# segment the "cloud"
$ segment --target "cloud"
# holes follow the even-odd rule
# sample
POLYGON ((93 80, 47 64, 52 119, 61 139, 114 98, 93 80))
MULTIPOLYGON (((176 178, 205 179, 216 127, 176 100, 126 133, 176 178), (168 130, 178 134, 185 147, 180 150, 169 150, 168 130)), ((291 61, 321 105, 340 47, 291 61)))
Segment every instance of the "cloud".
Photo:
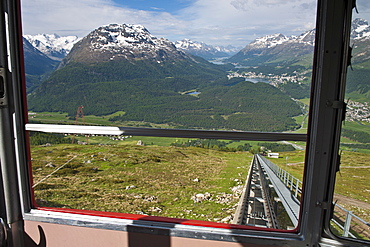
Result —
POLYGON ((245 45, 254 39, 263 35, 275 33, 282 33, 286 35, 299 34, 310 29, 314 28, 316 4, 316 0, 296 0, 292 1, 282 0, 197 0, 193 5, 183 10, 181 14, 185 17, 188 16, 188 21, 194 29, 206 34, 213 34, 213 37, 204 35, 204 42, 214 39, 229 41, 233 41, 239 44, 245 45))
POLYGON ((270 8, 276 7, 281 5, 285 5, 289 3, 289 1, 281 0, 234 0, 230 2, 232 6, 234 6, 236 9, 245 11, 249 11, 255 7, 258 7, 262 6, 270 8))
POLYGON ((181 21, 169 14, 164 12, 152 11, 145 11, 120 7, 113 2, 108 0, 84 0, 80 1, 72 0, 24 0, 22 6, 23 29, 25 34, 50 33, 56 32, 60 35, 76 35, 81 37, 86 35, 91 31, 100 26, 112 23, 124 23, 141 24, 147 27, 152 26, 164 27, 179 24, 181 27, 181 21))
POLYGON ((194 40, 216 45, 226 45, 231 44, 239 46, 243 46, 260 36, 275 33, 282 33, 286 35, 298 34, 314 27, 315 15, 315 0, 193 0, 184 8, 174 14, 158 11, 145 11, 119 6, 110 0, 27 0, 22 0, 22 7, 24 34, 50 33, 56 33, 60 35, 75 35, 82 37, 100 26, 112 23, 126 23, 143 25, 154 35, 158 37, 165 37, 173 41, 185 38, 189 38, 194 40))

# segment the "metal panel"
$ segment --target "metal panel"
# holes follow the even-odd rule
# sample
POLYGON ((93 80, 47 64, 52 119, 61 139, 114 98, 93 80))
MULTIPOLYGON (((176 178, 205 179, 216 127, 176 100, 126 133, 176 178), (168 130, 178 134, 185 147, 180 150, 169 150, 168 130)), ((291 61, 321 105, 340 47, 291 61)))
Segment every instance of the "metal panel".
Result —
POLYGON ((9 230, 9 236, 7 242, 9 246, 23 246, 23 239, 24 231, 23 218, 19 190, 16 151, 13 116, 14 116, 14 82, 12 74, 12 66, 20 66, 17 62, 11 59, 15 58, 10 53, 14 52, 18 49, 17 42, 14 42, 14 31, 18 32, 14 27, 14 21, 17 17, 19 1, 1 1, 0 12, 0 52, 1 56, 0 60, 2 91, 1 95, 2 99, 0 109, 0 154, 3 189, 5 201, 5 213, 6 211, 5 223, 9 230))
POLYGON ((329 223, 331 211, 330 206, 332 202, 333 186, 332 181, 335 177, 335 172, 333 169, 337 162, 340 134, 341 119, 344 109, 336 107, 342 105, 345 81, 344 76, 346 73, 349 35, 348 28, 351 24, 350 19, 355 1, 349 0, 321 0, 319 4, 316 33, 315 57, 314 59, 312 93, 310 108, 309 130, 305 171, 305 177, 303 186, 302 217, 301 224, 302 234, 308 239, 311 244, 316 244, 323 240, 322 236, 329 223))
POLYGON ((93 126, 71 125, 34 124, 26 124, 26 130, 56 133, 85 134, 112 135, 122 135, 145 136, 168 137, 190 138, 213 139, 242 140, 271 141, 306 141, 307 134, 282 133, 266 132, 255 132, 233 131, 223 131, 201 130, 164 129, 150 128, 115 127, 107 126, 93 126))

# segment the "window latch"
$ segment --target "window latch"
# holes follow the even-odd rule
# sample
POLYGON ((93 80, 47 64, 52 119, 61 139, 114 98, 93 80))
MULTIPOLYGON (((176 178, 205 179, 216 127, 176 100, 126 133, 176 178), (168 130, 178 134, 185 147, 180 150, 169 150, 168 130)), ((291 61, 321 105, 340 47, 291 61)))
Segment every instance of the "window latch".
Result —
POLYGON ((332 100, 334 101, 328 100, 326 104, 329 107, 336 109, 345 109, 346 107, 346 103, 343 101, 338 101, 332 100))
POLYGON ((352 5, 352 9, 356 9, 355 10, 358 15, 359 12, 357 8, 357 5, 356 0, 353 0, 352 5))
POLYGON ((323 202, 317 201, 316 203, 316 207, 319 207, 325 210, 330 209, 331 207, 331 203, 329 202, 323 202))
POLYGON ((343 101, 332 101, 328 100, 326 104, 327 106, 332 108, 335 109, 340 109, 344 110, 342 112, 342 121, 346 120, 345 119, 346 113, 347 103, 346 103, 343 101))
POLYGON ((349 46, 348 49, 347 67, 349 66, 353 72, 352 63, 352 56, 353 58, 352 53, 353 47, 349 46))
POLYGON ((0 107, 7 106, 8 103, 7 98, 6 81, 6 69, 2 67, 0 67, 0 107))

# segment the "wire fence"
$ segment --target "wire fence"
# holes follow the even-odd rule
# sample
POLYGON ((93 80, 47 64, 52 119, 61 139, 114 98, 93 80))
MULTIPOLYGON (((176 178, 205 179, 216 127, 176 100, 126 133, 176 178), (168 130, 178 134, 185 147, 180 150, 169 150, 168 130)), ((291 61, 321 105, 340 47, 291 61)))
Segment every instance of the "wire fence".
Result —
MULTIPOLYGON (((334 204, 336 208, 334 210, 334 216, 332 221, 341 231, 341 235, 345 237, 349 237, 356 238, 359 236, 364 236, 368 238, 370 227, 370 223, 369 223, 352 213, 354 212, 347 210, 338 204, 334 204), (355 232, 361 232, 356 236, 355 232)), ((296 199, 300 200, 302 195, 302 181, 301 181, 283 169, 264 157, 260 156, 279 178, 292 193, 296 199)))

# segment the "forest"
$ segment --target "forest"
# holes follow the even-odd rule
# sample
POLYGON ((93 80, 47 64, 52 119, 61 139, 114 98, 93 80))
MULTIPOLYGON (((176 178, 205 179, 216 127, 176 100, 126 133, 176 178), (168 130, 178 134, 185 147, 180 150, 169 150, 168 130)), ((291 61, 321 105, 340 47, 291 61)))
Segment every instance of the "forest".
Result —
POLYGON ((154 97, 142 91, 137 92, 136 96, 140 95, 140 99, 134 98, 130 98, 123 109, 127 114, 112 117, 110 121, 125 121, 132 120, 149 122, 173 124, 180 128, 198 128, 221 129, 233 129, 255 131, 280 131, 288 129, 293 129, 298 127, 291 117, 301 113, 299 106, 277 89, 264 83, 255 84, 248 82, 241 82, 233 86, 218 86, 210 88, 205 88, 198 97, 188 95, 170 94, 159 96, 158 94, 154 97))
POLYGON ((66 112, 73 117, 76 113, 77 107, 84 105, 84 114, 102 116, 121 111, 126 113, 111 118, 110 121, 142 121, 160 124, 164 123, 175 127, 182 128, 231 129, 255 131, 277 131, 292 130, 300 127, 291 117, 301 114, 300 107, 292 100, 278 89, 268 84, 247 82, 242 78, 226 79, 226 67, 206 63, 177 60, 176 62, 150 63, 146 61, 128 62, 109 62, 90 65, 82 64, 70 64, 63 68, 58 70, 36 90, 28 96, 29 110, 37 112, 47 111, 58 112, 66 112), (190 90, 196 90, 201 93, 195 96, 185 94, 190 90))
POLYGON ((347 72, 347 77, 346 92, 352 92, 356 91, 360 94, 368 94, 370 90, 369 77, 370 79, 370 70, 357 67, 354 67, 354 69, 349 69, 347 72))
POLYGON ((295 149, 292 145, 279 143, 258 143, 258 146, 265 147, 263 148, 271 151, 274 152, 283 152, 294 151, 295 149))
POLYGON ((56 134, 37 132, 29 132, 30 140, 30 144, 33 145, 44 145, 48 143, 51 144, 61 144, 70 143, 72 142, 71 138, 65 138, 63 134, 56 134))
POLYGON ((366 133, 367 132, 352 130, 343 128, 342 131, 341 135, 350 139, 350 140, 357 141, 361 143, 370 143, 370 134, 366 133))
POLYGON ((171 146, 180 147, 196 147, 208 149, 212 149, 220 151, 232 152, 241 151, 247 151, 251 150, 252 146, 248 143, 242 144, 244 145, 239 145, 235 148, 228 147, 227 145, 234 142, 235 141, 227 141, 229 142, 212 139, 197 139, 193 140, 189 140, 184 142, 177 142, 171 143, 171 146))

